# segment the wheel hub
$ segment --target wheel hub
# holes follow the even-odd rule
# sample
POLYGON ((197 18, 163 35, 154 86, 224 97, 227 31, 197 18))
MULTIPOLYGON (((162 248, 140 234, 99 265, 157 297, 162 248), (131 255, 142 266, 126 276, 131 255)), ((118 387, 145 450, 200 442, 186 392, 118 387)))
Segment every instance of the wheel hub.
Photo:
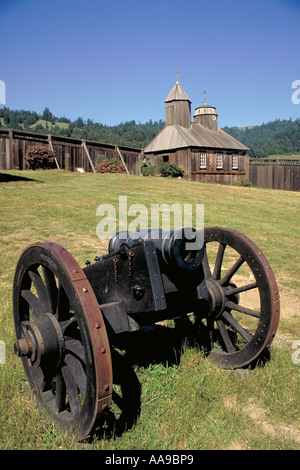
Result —
POLYGON ((53 314, 45 313, 38 316, 36 320, 33 321, 23 322, 24 337, 16 341, 14 345, 15 354, 20 357, 28 357, 31 363, 35 367, 39 367, 41 363, 46 362, 57 368, 61 361, 62 354, 64 347, 64 339, 59 324, 53 314))
POLYGON ((210 279, 206 279, 206 285, 209 293, 210 299, 210 305, 209 316, 214 318, 215 319, 221 314, 224 308, 225 302, 225 298, 224 293, 222 288, 216 280, 210 279))

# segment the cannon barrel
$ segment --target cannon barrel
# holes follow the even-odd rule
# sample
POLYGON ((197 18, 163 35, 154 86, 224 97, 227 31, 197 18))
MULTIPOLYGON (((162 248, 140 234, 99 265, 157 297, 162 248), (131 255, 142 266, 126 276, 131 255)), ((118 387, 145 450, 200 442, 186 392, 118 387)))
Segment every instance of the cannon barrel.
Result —
POLYGON ((204 254, 203 235, 198 231, 193 228, 182 228, 182 229, 170 231, 164 231, 160 229, 145 229, 134 232, 122 231, 116 233, 110 238, 108 250, 111 255, 120 251, 123 243, 129 248, 142 241, 150 240, 154 242, 160 264, 185 271, 196 271, 201 266, 204 254))

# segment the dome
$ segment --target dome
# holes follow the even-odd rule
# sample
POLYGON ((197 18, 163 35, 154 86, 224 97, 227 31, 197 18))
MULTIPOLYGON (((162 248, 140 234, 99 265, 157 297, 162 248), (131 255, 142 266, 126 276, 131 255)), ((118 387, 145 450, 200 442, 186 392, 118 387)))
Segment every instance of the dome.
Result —
POLYGON ((205 127, 210 130, 214 131, 218 131, 218 119, 217 121, 218 114, 215 107, 206 104, 206 103, 201 106, 195 109, 194 116, 193 114, 195 124, 199 124, 205 127))
POLYGON ((201 106, 197 108, 196 107, 193 117, 194 117, 202 115, 213 115, 217 116, 218 115, 215 107, 210 106, 206 104, 205 104, 201 106))

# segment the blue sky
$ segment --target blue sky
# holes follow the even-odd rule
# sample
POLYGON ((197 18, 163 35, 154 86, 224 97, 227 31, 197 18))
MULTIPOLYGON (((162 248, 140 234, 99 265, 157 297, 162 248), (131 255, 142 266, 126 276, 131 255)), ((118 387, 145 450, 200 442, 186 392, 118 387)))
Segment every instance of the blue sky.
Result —
POLYGON ((151 119, 155 121, 165 118, 164 100, 176 81, 176 70, 179 69, 179 80, 192 102, 192 111, 203 103, 203 90, 207 90, 207 102, 216 107, 219 114, 219 126, 242 126, 259 124, 277 119, 296 119, 300 117, 300 104, 292 104, 292 82, 300 79, 300 0, 50 0, 0 0, 0 58, 0 79, 6 83, 6 106, 12 109, 24 109, 42 113, 46 106, 58 117, 65 116, 73 120, 79 117, 110 125, 132 120, 143 123, 151 119))

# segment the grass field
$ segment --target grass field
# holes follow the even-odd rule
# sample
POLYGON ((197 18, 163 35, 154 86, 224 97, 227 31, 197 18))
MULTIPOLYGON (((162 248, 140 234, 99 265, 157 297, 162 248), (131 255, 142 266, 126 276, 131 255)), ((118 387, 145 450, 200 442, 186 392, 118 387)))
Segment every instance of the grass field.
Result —
MULTIPOLYGON (((51 121, 42 120, 44 119, 39 119, 36 123, 28 127, 34 131, 35 126, 39 124, 40 125, 45 128, 45 130, 50 128, 53 126, 57 126, 61 128, 67 129, 69 125, 68 123, 63 122, 55 121, 53 125, 51 121)), ((3 118, 0 118, 0 123, 3 127, 5 125, 4 120, 3 118)), ((21 125, 23 128, 23 125, 22 124, 18 124, 21 125)))
MULTIPOLYGON (((16 178, 0 184, 0 254, 0 339, 6 345, 6 361, 0 365, 0 449, 59 449, 142 450, 261 449, 300 449, 299 411, 300 389, 299 383, 300 365, 292 361, 293 343, 300 339, 299 303, 300 299, 300 193, 253 188, 204 184, 161 178, 147 178, 123 175, 81 174, 55 170, 51 171, 19 171, 1 172, 16 178), (205 204, 205 226, 223 226, 233 228, 245 234, 255 242, 267 257, 275 273, 279 287, 281 302, 281 318, 277 336, 271 347, 271 360, 263 367, 247 371, 241 375, 219 369, 207 361, 201 352, 185 345, 176 361, 148 360, 143 363, 134 363, 133 369, 140 386, 141 411, 136 424, 119 435, 97 437, 90 443, 77 443, 73 436, 62 434, 45 414, 37 409, 28 392, 21 362, 13 353, 14 332, 12 309, 12 289, 14 272, 18 258, 25 247, 35 241, 54 241, 65 247, 83 267, 86 260, 107 252, 107 243, 97 239, 96 228, 99 219, 95 211, 100 204, 109 203, 118 208, 118 195, 128 196, 128 206, 137 202, 148 206, 155 203, 205 204)), ((146 352, 141 344, 137 354, 143 357, 146 352)))

